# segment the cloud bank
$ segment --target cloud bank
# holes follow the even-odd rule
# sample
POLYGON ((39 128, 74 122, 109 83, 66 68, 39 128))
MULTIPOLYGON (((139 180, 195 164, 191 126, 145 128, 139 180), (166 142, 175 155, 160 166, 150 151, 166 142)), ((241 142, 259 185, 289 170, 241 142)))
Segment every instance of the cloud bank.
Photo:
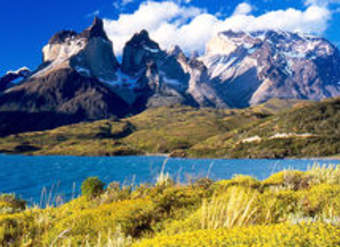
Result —
POLYGON ((218 32, 227 30, 242 31, 247 31, 266 30, 271 29, 298 32, 321 34, 326 30, 327 24, 331 17, 331 12, 328 8, 328 2, 337 0, 306 0, 306 9, 302 10, 291 8, 280 10, 271 11, 258 16, 252 15, 252 6, 245 2, 238 5, 231 16, 221 20, 217 15, 208 14, 205 10, 199 8, 181 4, 177 1, 169 1, 159 2, 149 1, 143 2, 135 12, 130 14, 121 14, 117 20, 104 19, 105 29, 114 46, 115 53, 121 56, 123 47, 133 34, 143 29, 148 30, 152 39, 158 42, 163 49, 168 49, 174 45, 179 45, 186 52, 198 51, 200 52, 204 51, 206 43, 210 40, 212 36, 218 32))

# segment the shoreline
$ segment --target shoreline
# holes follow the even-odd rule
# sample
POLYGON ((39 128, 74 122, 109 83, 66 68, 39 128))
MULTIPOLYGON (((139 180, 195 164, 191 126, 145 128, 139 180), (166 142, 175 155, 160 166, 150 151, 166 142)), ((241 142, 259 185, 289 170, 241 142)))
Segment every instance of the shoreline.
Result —
POLYGON ((328 160, 340 161, 340 155, 333 156, 327 157, 296 157, 272 158, 231 158, 209 157, 171 157, 171 154, 167 153, 150 153, 131 155, 118 155, 108 156, 102 155, 104 156, 88 155, 80 155, 58 154, 47 154, 15 153, 0 153, 0 156, 16 156, 37 157, 41 156, 50 157, 48 156, 55 157, 75 157, 84 158, 89 157, 87 158, 94 157, 92 158, 101 157, 108 157, 106 158, 115 157, 144 157, 163 157, 171 159, 194 159, 217 160, 309 160, 313 161, 313 160, 317 161, 328 160))

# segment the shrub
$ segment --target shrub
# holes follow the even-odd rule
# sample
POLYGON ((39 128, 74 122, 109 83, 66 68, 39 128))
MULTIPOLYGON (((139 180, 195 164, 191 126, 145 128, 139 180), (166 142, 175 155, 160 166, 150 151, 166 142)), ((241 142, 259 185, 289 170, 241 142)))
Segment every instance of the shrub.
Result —
MULTIPOLYGON (((139 200, 129 200, 111 203, 112 204, 104 204, 93 208, 81 210, 68 216, 63 219, 59 219, 53 227, 48 230, 47 243, 53 243, 57 238, 56 246, 63 246, 62 244, 70 241, 73 245, 70 246, 85 246, 86 241, 89 246, 94 246, 101 234, 102 241, 112 238, 112 234, 118 227, 120 230, 120 235, 126 237, 130 236, 134 238, 138 238, 144 234, 151 232, 151 223, 154 222, 154 208, 150 200, 137 199, 139 200), (58 236, 66 230, 68 230, 67 234, 62 238, 58 239, 58 236)), ((102 246, 106 246, 103 242, 102 246)))
POLYGON ((273 186, 277 186, 282 187, 288 189, 295 190, 306 189, 309 187, 310 179, 312 178, 305 173, 301 171, 289 170, 285 170, 274 174, 262 182, 263 186, 268 187, 273 186))
POLYGON ((201 178, 197 180, 192 184, 192 186, 193 188, 206 189, 206 190, 210 188, 213 184, 214 183, 213 180, 212 180, 208 178, 201 178))
POLYGON ((202 194, 197 191, 192 190, 190 187, 178 187, 172 186, 174 187, 169 187, 162 190, 156 190, 151 193, 150 196, 152 200, 155 205, 156 210, 159 214, 172 215, 178 211, 182 208, 194 207, 200 204, 202 194))
POLYGON ((320 223, 310 224, 293 225, 286 223, 267 226, 260 225, 244 227, 236 227, 231 229, 201 230, 191 232, 187 232, 171 236, 165 235, 161 235, 151 239, 147 239, 136 243, 132 246, 137 247, 168 246, 175 247, 213 246, 215 247, 232 246, 262 246, 273 247, 296 246, 304 246, 313 247, 326 246, 330 247, 335 246, 339 246, 340 240, 340 229, 335 226, 320 223))
MULTIPOLYGON (((0 246, 130 246, 134 244, 138 246, 304 246, 340 246, 339 218, 340 214, 340 186, 337 175, 339 170, 335 167, 304 172, 288 171, 276 174, 262 183, 248 176, 237 176, 232 179, 213 183, 208 179, 201 179, 192 184, 184 185, 165 183, 153 186, 147 184, 136 187, 122 187, 117 183, 111 183, 102 195, 104 184, 97 178, 88 178, 82 185, 83 196, 57 207, 42 209, 30 208, 18 213, 6 211, 0 215, 0 246), (90 198, 98 197, 93 200, 87 200, 90 198)), ((19 211, 23 209, 22 204, 18 203, 14 195, 1 195, 0 205, 17 205, 19 211)))
POLYGON ((311 176, 311 183, 314 184, 319 184, 323 183, 332 184, 340 184, 340 166, 330 165, 323 165, 323 166, 316 164, 313 165, 313 166, 308 169, 307 174, 311 176))
POLYGON ((118 201, 130 199, 132 188, 131 186, 124 186, 121 188, 120 184, 117 182, 113 182, 109 184, 104 194, 102 194, 101 198, 101 202, 104 203, 110 203, 118 201))
POLYGON ((225 190, 227 189, 231 186, 239 186, 247 188, 259 188, 261 185, 261 183, 253 177, 244 175, 234 175, 232 179, 228 180, 223 180, 216 182, 214 186, 216 190, 217 189, 225 190))
POLYGON ((82 195, 86 196, 88 199, 92 199, 100 195, 104 190, 104 186, 105 184, 97 177, 89 177, 82 183, 81 187, 82 195))
POLYGON ((3 194, 1 195, 0 196, 0 214, 11 213, 15 213, 23 211, 26 207, 26 202, 23 200, 19 199, 13 194, 3 194))

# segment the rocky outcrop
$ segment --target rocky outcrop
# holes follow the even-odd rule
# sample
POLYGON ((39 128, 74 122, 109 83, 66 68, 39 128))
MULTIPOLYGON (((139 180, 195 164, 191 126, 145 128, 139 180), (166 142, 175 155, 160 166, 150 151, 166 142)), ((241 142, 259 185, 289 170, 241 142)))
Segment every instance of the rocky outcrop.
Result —
POLYGON ((16 71, 8 71, 4 76, 0 77, 0 92, 3 91, 9 87, 10 87, 11 83, 19 79, 24 79, 30 76, 31 75, 31 71, 26 67, 23 67, 16 71))

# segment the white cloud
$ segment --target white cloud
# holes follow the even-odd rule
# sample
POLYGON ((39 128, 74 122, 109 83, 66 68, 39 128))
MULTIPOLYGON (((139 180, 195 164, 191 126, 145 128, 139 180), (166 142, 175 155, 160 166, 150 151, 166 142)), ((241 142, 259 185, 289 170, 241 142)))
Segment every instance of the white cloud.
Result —
POLYGON ((86 15, 86 17, 90 18, 96 16, 98 16, 100 14, 100 10, 97 10, 93 11, 93 12, 86 15))
POLYGON ((249 14, 252 10, 251 4, 250 6, 248 3, 244 2, 242 3, 240 3, 236 8, 233 14, 234 15, 245 15, 249 14))
POLYGON ((122 3, 120 3, 124 6, 128 4, 133 2, 135 0, 122 0, 122 3))
POLYGON ((288 31, 298 32, 315 33, 320 34, 326 29, 328 21, 330 17, 330 11, 326 8, 312 5, 304 11, 299 10, 291 8, 284 10, 271 11, 259 16, 247 15, 235 15, 228 18, 223 22, 223 28, 238 31, 242 30, 245 31, 252 31, 261 30, 276 29, 288 31))
POLYGON ((330 4, 340 4, 340 0, 305 0, 304 4, 308 6, 311 5, 324 6, 328 6, 330 4))
POLYGON ((148 1, 141 4, 135 12, 131 14, 121 14, 118 20, 104 20, 105 28, 106 32, 113 42, 117 54, 121 54, 126 41, 128 41, 134 33, 138 32, 144 29, 148 30, 153 38, 159 42, 159 38, 165 41, 160 43, 164 48, 169 46, 165 43, 170 43, 176 39, 168 35, 170 34, 163 31, 172 29, 170 33, 177 36, 177 29, 183 26, 187 22, 193 18, 202 14, 203 11, 194 7, 183 7, 171 1, 159 2, 148 1), (164 37, 170 38, 166 41, 164 40, 164 37))
POLYGON ((130 4, 131 3, 135 1, 133 0, 114 0, 113 4, 112 4, 115 9, 124 9, 126 5, 130 4))
POLYGON ((145 29, 149 31, 151 38, 158 42, 163 49, 167 49, 174 45, 180 45, 187 53, 196 50, 203 51, 206 43, 210 40, 212 36, 218 32, 227 30, 244 31, 251 31, 273 29, 277 29, 289 31, 295 31, 320 34, 326 29, 328 21, 331 16, 330 12, 326 6, 309 3, 305 10, 290 9, 271 11, 257 17, 251 14, 252 8, 248 3, 240 3, 235 9, 233 14, 226 18, 218 17, 207 13, 202 9, 182 5, 169 0, 170 1, 160 2, 148 1, 141 4, 135 12, 130 14, 121 14, 117 20, 105 20, 105 29, 108 35, 113 42, 116 55, 121 55, 124 45, 132 36, 135 33, 145 29))

